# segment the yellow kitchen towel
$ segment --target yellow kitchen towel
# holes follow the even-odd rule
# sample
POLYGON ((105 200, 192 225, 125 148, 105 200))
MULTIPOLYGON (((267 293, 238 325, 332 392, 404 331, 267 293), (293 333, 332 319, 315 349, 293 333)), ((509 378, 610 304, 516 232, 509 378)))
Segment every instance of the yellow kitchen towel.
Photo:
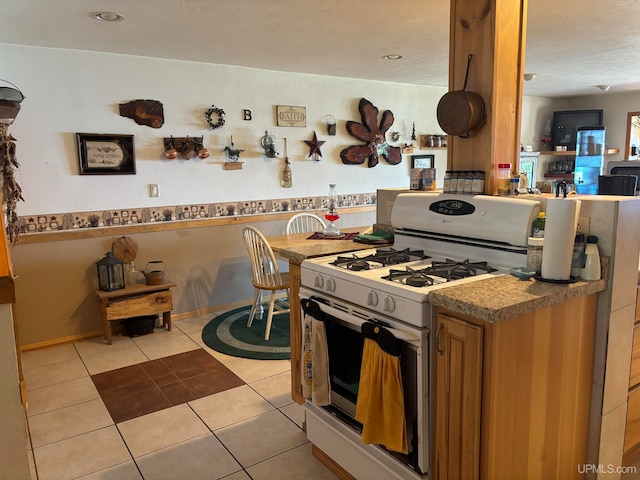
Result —
POLYGON ((310 399, 315 405, 325 406, 330 404, 329 365, 325 324, 322 320, 324 316, 317 303, 309 299, 302 299, 301 304, 304 313, 303 320, 302 371, 302 380, 303 396, 310 399))
POLYGON ((382 445, 390 450, 408 454, 408 449, 403 392, 400 362, 400 342, 387 330, 368 321, 362 327, 362 332, 365 337, 356 410, 356 420, 363 424, 362 441, 369 444, 373 443, 382 445))

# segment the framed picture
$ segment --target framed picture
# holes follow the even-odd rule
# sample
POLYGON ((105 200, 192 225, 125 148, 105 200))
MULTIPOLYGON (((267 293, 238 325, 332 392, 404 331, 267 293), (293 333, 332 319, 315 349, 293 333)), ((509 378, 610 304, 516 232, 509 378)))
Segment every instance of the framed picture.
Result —
POLYGON ((425 155, 415 155, 411 156, 411 168, 434 168, 434 162, 435 156, 431 154, 427 154, 425 155))
POLYGON ((82 175, 105 174, 135 174, 134 142, 133 135, 122 135, 77 133, 76 136, 80 173, 82 175))

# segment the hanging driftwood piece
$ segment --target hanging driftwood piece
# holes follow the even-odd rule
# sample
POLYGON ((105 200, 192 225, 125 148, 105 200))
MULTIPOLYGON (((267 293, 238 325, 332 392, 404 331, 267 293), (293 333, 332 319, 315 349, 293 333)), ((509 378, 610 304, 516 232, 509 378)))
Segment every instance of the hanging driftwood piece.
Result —
POLYGON ((163 106, 161 102, 154 100, 134 100, 127 103, 119 104, 120 116, 121 116, 133 119, 138 124, 148 126, 154 128, 160 128, 164 123, 164 119, 163 106))
POLYGON ((369 100, 362 98, 359 103, 359 109, 363 123, 348 121, 346 125, 348 133, 358 139, 367 143, 363 145, 357 145, 348 147, 341 151, 340 156, 344 164, 362 164, 368 158, 368 168, 378 165, 380 155, 390 164, 395 165, 401 163, 402 157, 400 148, 388 145, 386 141, 386 133, 394 121, 394 114, 389 110, 384 110, 378 127, 378 110, 369 100))

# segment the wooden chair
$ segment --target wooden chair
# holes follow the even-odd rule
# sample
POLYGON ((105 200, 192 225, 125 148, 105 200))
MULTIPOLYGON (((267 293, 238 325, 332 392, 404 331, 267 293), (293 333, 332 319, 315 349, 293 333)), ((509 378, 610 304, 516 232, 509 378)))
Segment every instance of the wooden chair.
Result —
POLYGON ((323 231, 326 227, 325 223, 319 216, 309 213, 299 213, 290 218, 286 227, 286 233, 288 234, 323 231))
POLYGON ((244 242, 250 257, 253 275, 252 283, 256 291, 254 300, 247 324, 247 328, 251 326, 258 306, 261 302, 263 291, 271 291, 270 295, 265 332, 265 341, 269 338, 273 314, 288 313, 290 308, 283 308, 275 304, 276 291, 286 290, 289 296, 289 276, 288 272, 280 272, 278 266, 275 256, 270 245, 262 233, 256 228, 252 226, 246 226, 243 231, 244 242))

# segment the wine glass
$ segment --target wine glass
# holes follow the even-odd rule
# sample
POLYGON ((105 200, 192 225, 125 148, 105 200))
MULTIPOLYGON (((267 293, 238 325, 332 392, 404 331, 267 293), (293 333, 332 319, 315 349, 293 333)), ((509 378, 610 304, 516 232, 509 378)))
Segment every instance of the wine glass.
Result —
POLYGON ((341 236, 340 230, 336 227, 334 222, 338 220, 340 216, 337 209, 338 201, 337 195, 335 191, 335 184, 330 184, 330 189, 327 198, 327 209, 324 216, 330 222, 323 232, 325 236, 341 236))

